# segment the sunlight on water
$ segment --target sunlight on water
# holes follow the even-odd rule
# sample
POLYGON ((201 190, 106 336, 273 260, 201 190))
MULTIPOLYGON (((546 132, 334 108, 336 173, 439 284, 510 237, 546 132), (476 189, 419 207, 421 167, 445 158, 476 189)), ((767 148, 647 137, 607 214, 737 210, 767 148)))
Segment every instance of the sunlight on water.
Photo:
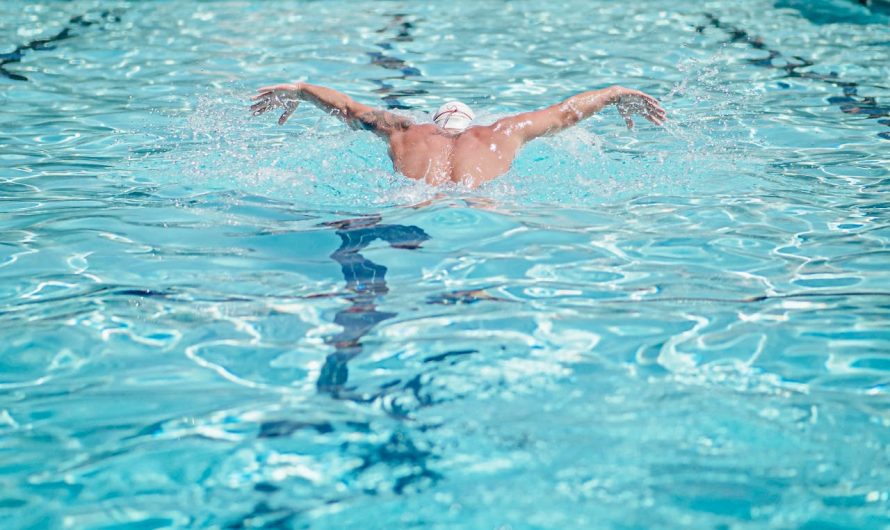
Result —
POLYGON ((385 2, 5 2, 0 12, 0 377, 0 516, 12 528, 539 528, 876 529, 890 526, 890 361, 890 305, 887 129, 890 118, 885 13, 847 0, 720 2, 463 2, 451 4, 385 2), (508 174, 478 188, 429 186, 395 175, 384 143, 305 104, 283 128, 274 113, 252 118, 248 110, 255 87, 296 79, 334 87, 361 101, 426 121, 441 103, 458 98, 475 108, 479 124, 551 104, 578 92, 620 83, 659 97, 671 118, 663 129, 642 120, 629 132, 615 109, 525 147, 508 174))

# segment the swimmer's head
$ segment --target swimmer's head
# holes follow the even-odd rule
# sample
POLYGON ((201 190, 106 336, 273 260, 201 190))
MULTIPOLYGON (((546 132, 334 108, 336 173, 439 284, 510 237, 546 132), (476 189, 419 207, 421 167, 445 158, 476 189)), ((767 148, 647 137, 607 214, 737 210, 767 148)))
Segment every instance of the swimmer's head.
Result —
POLYGON ((459 101, 450 101, 441 106, 434 115, 433 120, 439 127, 448 130, 454 130, 459 131, 465 129, 476 116, 470 107, 459 101))

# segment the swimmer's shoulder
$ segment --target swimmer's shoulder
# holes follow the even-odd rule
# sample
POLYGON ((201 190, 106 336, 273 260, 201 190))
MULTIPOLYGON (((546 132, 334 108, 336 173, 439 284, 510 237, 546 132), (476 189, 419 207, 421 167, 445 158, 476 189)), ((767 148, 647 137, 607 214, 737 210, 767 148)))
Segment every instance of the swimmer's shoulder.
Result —
POLYGON ((422 136, 438 134, 439 128, 434 124, 413 124, 398 133, 407 136, 422 136))
POLYGON ((461 139, 483 141, 487 141, 497 136, 499 132, 491 125, 474 125, 469 127, 457 136, 461 139))

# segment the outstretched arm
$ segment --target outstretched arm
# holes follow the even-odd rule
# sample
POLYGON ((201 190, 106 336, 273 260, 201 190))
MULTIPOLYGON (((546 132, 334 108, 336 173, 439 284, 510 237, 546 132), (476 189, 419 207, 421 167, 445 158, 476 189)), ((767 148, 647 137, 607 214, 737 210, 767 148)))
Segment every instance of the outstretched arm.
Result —
POLYGON ((413 123, 408 118, 362 104, 357 102, 345 94, 329 88, 303 83, 294 83, 263 87, 257 90, 260 94, 252 98, 256 102, 250 107, 254 116, 260 115, 271 109, 281 107, 285 110, 277 122, 282 126, 296 109, 301 101, 309 101, 326 112, 339 118, 352 127, 370 130, 385 137, 396 131, 405 129, 413 123))
POLYGON ((657 125, 662 125, 666 119, 665 111, 654 98, 642 92, 617 86, 604 89, 585 92, 571 97, 562 102, 540 110, 516 115, 501 119, 494 124, 495 130, 501 130, 509 134, 518 134, 524 143, 540 136, 553 134, 572 126, 598 112, 608 105, 616 105, 629 129, 633 127, 632 114, 639 114, 657 125))

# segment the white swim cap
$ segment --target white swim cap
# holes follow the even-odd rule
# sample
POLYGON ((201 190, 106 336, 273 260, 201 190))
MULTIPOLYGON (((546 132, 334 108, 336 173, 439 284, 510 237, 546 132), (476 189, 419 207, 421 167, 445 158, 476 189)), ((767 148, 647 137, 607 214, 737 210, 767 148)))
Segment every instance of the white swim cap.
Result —
POLYGON ((470 107, 459 101, 450 101, 441 106, 433 117, 433 121, 442 128, 450 130, 464 130, 476 116, 470 107))

